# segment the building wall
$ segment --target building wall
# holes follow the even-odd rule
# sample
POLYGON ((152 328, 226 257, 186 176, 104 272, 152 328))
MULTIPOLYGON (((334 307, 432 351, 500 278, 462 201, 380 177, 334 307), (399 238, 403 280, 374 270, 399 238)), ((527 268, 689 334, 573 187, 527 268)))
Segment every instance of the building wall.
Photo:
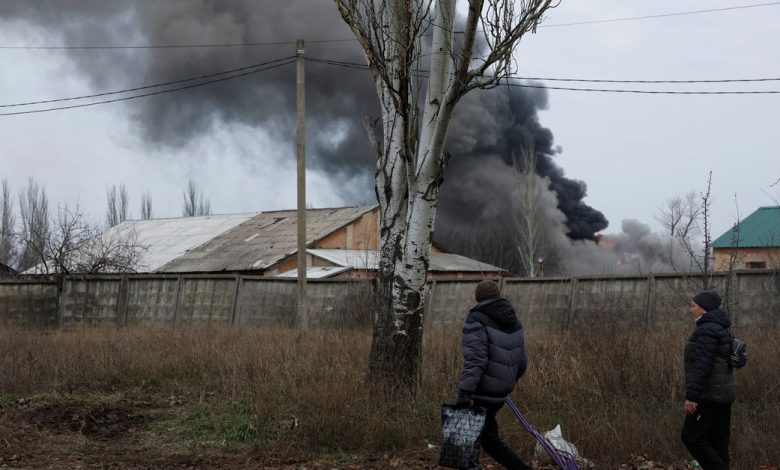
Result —
POLYGON ((732 269, 760 269, 761 267, 750 263, 764 263, 763 268, 780 268, 780 247, 774 247, 770 248, 717 248, 713 250, 713 262, 714 270, 719 271, 729 271, 732 253, 735 255, 735 265, 732 269))
POLYGON ((379 230, 378 219, 379 215, 378 208, 365 214, 348 225, 332 233, 313 245, 312 248, 323 249, 340 249, 369 250, 374 251, 379 249, 379 244, 378 240, 379 230))

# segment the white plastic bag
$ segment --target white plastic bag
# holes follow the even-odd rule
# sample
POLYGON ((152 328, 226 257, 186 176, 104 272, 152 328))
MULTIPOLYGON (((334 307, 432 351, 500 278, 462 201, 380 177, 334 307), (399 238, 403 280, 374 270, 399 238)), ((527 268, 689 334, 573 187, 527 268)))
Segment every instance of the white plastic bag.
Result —
MULTIPOLYGON (((585 458, 581 457, 575 445, 567 441, 563 438, 562 431, 559 423, 555 428, 544 433, 544 437, 548 440, 553 447, 559 451, 570 454, 578 463, 583 468, 592 468, 593 464, 585 458)), ((542 463, 552 463, 552 459, 550 457, 545 451, 541 444, 537 442, 535 448, 535 458, 542 463)))

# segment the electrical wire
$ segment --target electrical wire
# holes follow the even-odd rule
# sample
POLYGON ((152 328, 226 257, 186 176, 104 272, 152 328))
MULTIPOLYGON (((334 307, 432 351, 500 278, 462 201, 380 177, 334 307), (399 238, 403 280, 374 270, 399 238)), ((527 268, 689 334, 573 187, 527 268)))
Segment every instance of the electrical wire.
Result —
POLYGON ((573 87, 554 87, 539 85, 535 85, 512 83, 506 83, 503 85, 525 88, 547 89, 554 90, 615 93, 638 94, 653 94, 676 95, 740 95, 763 94, 780 94, 780 90, 732 91, 682 91, 660 90, 644 90, 622 89, 577 88, 573 87))
MULTIPOLYGON (((138 49, 175 49, 198 48, 222 48, 290 45, 295 44, 296 40, 286 41, 258 42, 203 44, 173 44, 151 45, 88 45, 66 46, 43 45, 37 46, 0 46, 0 50, 107 50, 138 49)), ((536 28, 551 28, 630 21, 698 14, 719 12, 754 8, 780 5, 780 1, 709 9, 676 12, 661 14, 593 20, 566 23, 550 24, 540 24, 536 28)), ((332 39, 322 39, 306 40, 307 43, 357 42, 356 38, 336 38, 332 39)), ((464 31, 453 31, 458 34, 464 34, 464 31)))
POLYGON ((286 61, 267 66, 266 67, 248 71, 234 75, 215 79, 199 83, 163 90, 135 95, 131 96, 80 104, 56 107, 41 109, 0 113, 0 116, 7 116, 39 113, 86 107, 135 99, 145 97, 159 95, 199 87, 250 75, 269 70, 294 63, 296 58, 291 58, 286 61))
MULTIPOLYGON (((765 94, 780 94, 780 91, 767 90, 745 91, 690 91, 656 90, 609 89, 593 88, 560 87, 514 83, 504 83, 505 85, 526 88, 546 89, 570 91, 650 94, 685 95, 732 95, 765 94)), ((627 83, 718 83, 775 81, 780 78, 761 78, 759 79, 735 79, 713 80, 658 80, 654 81, 644 80, 596 80, 574 79, 546 79, 550 80, 590 82, 627 83)), ((365 70, 369 66, 353 63, 336 61, 327 59, 307 58, 308 61, 347 68, 365 70)), ((518 77, 512 76, 507 78, 513 80, 546 80, 542 78, 518 77)), ((427 78, 428 70, 416 70, 416 75, 421 78, 427 78)))
MULTIPOLYGON (((110 45, 106 46, 100 45, 55 46, 51 45, 29 46, 0 46, 0 50, 104 50, 143 49, 176 49, 199 48, 223 48, 264 46, 295 45, 298 40, 289 40, 287 41, 262 42, 227 43, 207 44, 174 44, 152 45, 110 45)), ((306 40, 306 44, 317 43, 353 42, 357 40, 354 38, 306 40)))
POLYGON ((708 13, 727 11, 761 7, 780 5, 780 2, 771 2, 756 4, 727 7, 670 13, 640 16, 585 21, 544 25, 544 24, 539 25, 538 28, 567 27, 572 26, 607 23, 648 19, 668 17, 708 13))
POLYGON ((284 58, 224 71, 200 76, 161 83, 114 91, 63 98, 16 103, 6 104, 0 104, 0 108, 16 107, 76 100, 106 96, 125 93, 166 86, 193 81, 211 78, 260 67, 288 60, 296 56, 290 56, 284 58))

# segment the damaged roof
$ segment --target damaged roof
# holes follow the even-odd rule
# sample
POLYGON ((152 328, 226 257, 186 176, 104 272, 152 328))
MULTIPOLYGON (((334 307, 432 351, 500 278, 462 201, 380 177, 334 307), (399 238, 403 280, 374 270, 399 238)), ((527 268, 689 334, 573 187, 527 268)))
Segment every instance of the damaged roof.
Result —
MULTIPOLYGON (((260 213, 192 249, 162 266, 156 270, 164 272, 203 272, 263 270, 276 264, 291 255, 297 252, 297 210, 285 210, 260 213)), ((310 245, 375 209, 376 205, 322 209, 306 209, 306 246, 310 245)))
POLYGON ((110 237, 112 233, 122 234, 130 233, 138 246, 143 247, 141 265, 137 271, 144 272, 157 271, 164 265, 193 249, 248 220, 257 215, 253 213, 243 214, 217 215, 131 221, 125 221, 109 229, 104 236, 110 237))

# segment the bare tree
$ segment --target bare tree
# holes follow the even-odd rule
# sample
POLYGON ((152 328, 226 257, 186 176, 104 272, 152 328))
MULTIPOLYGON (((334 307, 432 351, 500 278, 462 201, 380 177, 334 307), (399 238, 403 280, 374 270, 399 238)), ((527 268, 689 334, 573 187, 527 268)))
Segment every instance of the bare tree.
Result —
POLYGON ((693 268, 697 254, 693 248, 696 240, 701 232, 701 225, 700 220, 703 208, 695 191, 691 191, 683 197, 678 196, 668 199, 655 218, 667 235, 671 237, 673 241, 670 245, 669 262, 672 269, 683 268, 675 265, 676 258, 675 253, 675 241, 689 252, 689 258, 687 269, 693 268))
POLYGON ((543 210, 541 198, 543 187, 543 179, 536 174, 537 158, 535 144, 531 136, 526 142, 523 148, 523 157, 515 162, 514 169, 517 180, 517 201, 515 214, 516 234, 516 245, 525 275, 532 278, 537 276, 543 249, 543 210))
POLYGON ((118 189, 116 185, 106 189, 107 202, 106 223, 109 228, 117 225, 129 219, 128 196, 126 188, 123 183, 118 189))
POLYGON ((465 25, 455 28, 456 0, 334 0, 344 21, 348 24, 365 52, 381 108, 381 118, 366 119, 366 128, 377 160, 376 189, 380 210, 380 246, 379 293, 383 298, 376 315, 369 367, 370 375, 376 382, 402 384, 414 389, 418 385, 424 305, 424 293, 438 193, 448 158, 444 144, 453 111, 460 98, 473 89, 496 87, 501 79, 514 72, 513 51, 525 33, 534 32, 544 13, 553 6, 554 0, 469 0, 465 25), (424 53, 423 37, 429 30, 431 34, 430 52, 424 53), (485 51, 479 51, 475 44, 479 41, 485 43, 485 51), (424 80, 418 75, 420 69, 428 70, 424 80), (381 121, 381 138, 377 127, 381 121))
POLYGON ((30 176, 26 187, 21 190, 19 195, 20 217, 21 226, 17 236, 20 242, 21 250, 19 265, 19 271, 23 271, 37 264, 40 260, 40 254, 43 250, 49 235, 49 216, 48 201, 45 191, 45 187, 41 186, 30 176))
POLYGON ((702 202, 703 237, 703 265, 702 269, 703 281, 703 288, 708 289, 711 284, 711 274, 712 268, 711 264, 712 258, 712 252, 711 247, 712 243, 710 221, 711 192, 712 174, 711 170, 708 175, 706 192, 701 194, 702 202))
POLYGON ((209 200, 205 198, 201 191, 193 180, 190 178, 184 191, 184 202, 182 215, 185 217, 202 216, 211 214, 211 209, 209 200))
POLYGON ((150 220, 153 218, 152 205, 152 199, 150 194, 147 190, 142 196, 141 201, 141 207, 140 212, 141 216, 141 220, 150 220))
POLYGON ((90 222, 77 205, 73 211, 66 206, 58 208, 57 212, 50 221, 48 236, 42 245, 35 245, 37 250, 36 255, 38 263, 31 269, 40 274, 75 274, 135 272, 141 263, 144 247, 139 244, 134 230, 132 226, 113 227, 103 233, 100 226, 90 222))
POLYGON ((0 190, 0 262, 10 267, 14 265, 16 260, 16 247, 14 234, 15 232, 15 216, 13 208, 13 200, 7 180, 3 178, 0 190))

